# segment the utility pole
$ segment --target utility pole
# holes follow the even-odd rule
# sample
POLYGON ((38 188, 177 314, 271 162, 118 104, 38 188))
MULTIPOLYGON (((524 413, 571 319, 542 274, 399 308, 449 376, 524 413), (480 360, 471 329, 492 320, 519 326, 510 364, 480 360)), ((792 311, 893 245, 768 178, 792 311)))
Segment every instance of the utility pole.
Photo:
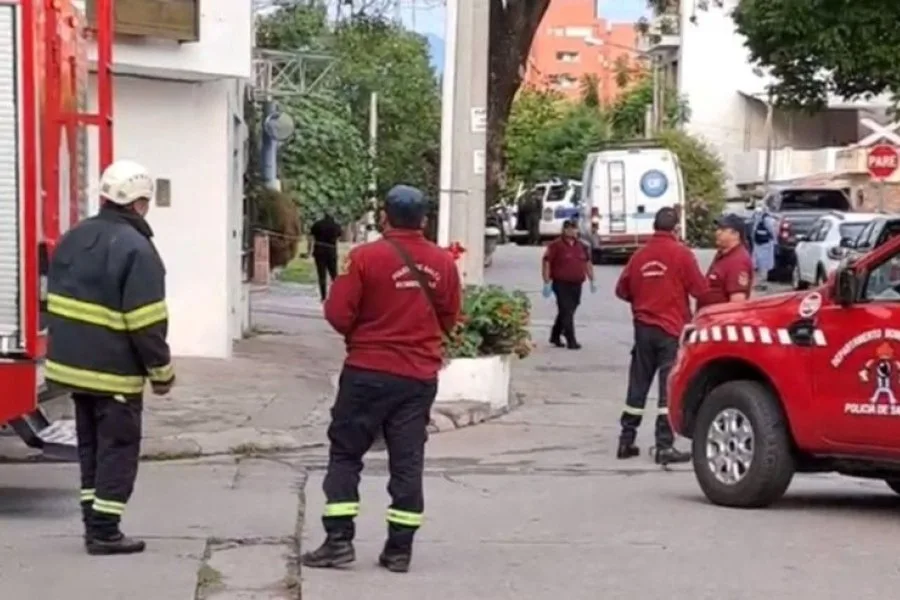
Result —
POLYGON ((366 215, 365 232, 365 241, 371 241, 378 238, 378 234, 375 221, 377 212, 377 173, 374 167, 377 158, 378 136, 378 96, 377 92, 370 92, 369 120, 369 156, 372 168, 372 173, 369 185, 369 196, 370 208, 366 215))
POLYGON ((653 137, 660 129, 660 108, 659 95, 660 85, 659 58, 655 55, 651 55, 652 82, 652 104, 651 108, 652 120, 652 127, 649 137, 653 137))
POLYGON ((448 0, 446 21, 448 42, 443 85, 441 168, 441 199, 438 240, 442 246, 458 241, 465 249, 460 266, 464 283, 477 285, 483 283, 484 257, 487 117, 490 17, 490 0, 448 0))
POLYGON ((773 150, 773 128, 774 108, 772 95, 770 94, 767 99, 767 110, 764 128, 765 140, 764 181, 764 192, 767 194, 770 188, 771 174, 771 166, 773 150))

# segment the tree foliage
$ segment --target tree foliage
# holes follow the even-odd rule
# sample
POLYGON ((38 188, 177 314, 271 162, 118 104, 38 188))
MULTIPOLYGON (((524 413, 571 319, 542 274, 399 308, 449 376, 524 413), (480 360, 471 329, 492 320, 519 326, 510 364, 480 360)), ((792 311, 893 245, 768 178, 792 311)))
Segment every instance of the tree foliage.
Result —
POLYGON ((440 138, 440 98, 437 81, 429 62, 429 50, 424 38, 382 18, 363 15, 340 25, 336 32, 334 50, 337 57, 337 90, 350 106, 354 123, 359 131, 368 134, 370 94, 376 91, 378 98, 378 145, 375 164, 379 189, 382 193, 395 184, 403 183, 420 187, 432 196, 437 192, 436 172, 440 138))
POLYGON ((298 201, 302 222, 307 226, 328 211, 338 222, 349 223, 361 217, 366 209, 366 189, 370 171, 368 153, 361 137, 349 117, 348 110, 341 100, 320 95, 316 97, 301 97, 284 104, 284 108, 295 120, 297 133, 290 142, 281 148, 279 158, 281 174, 287 189, 298 201))
POLYGON ((738 31, 744 36, 752 60, 769 71, 776 81, 772 88, 776 101, 785 106, 816 108, 823 107, 829 94, 850 98, 900 90, 900 16, 900 2, 879 0, 741 0, 732 15, 738 31))

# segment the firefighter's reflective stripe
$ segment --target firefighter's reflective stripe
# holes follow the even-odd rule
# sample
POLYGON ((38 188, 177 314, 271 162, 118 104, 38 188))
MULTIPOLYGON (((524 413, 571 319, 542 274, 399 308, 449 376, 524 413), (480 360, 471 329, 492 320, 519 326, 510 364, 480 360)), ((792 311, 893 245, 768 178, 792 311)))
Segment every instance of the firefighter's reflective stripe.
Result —
POLYGON ((101 305, 82 301, 56 294, 48 294, 47 300, 48 312, 53 315, 118 331, 137 331, 167 320, 168 315, 165 301, 154 302, 125 313, 115 311, 101 305))
POLYGON ((393 509, 389 509, 387 512, 387 522, 410 527, 418 527, 422 525, 423 519, 423 514, 393 509))
POLYGON ((150 381, 155 382, 164 383, 170 381, 174 376, 174 370, 173 365, 169 364, 161 367, 150 368, 148 374, 150 381))
POLYGON ((645 413, 643 408, 632 407, 626 404, 623 409, 624 413, 636 416, 641 416, 645 413))
POLYGON ((113 394, 139 394, 143 391, 144 383, 144 377, 137 375, 120 375, 71 367, 48 360, 45 364, 45 375, 47 379, 56 383, 81 389, 93 390, 113 394))
POLYGON ((359 502, 344 502, 338 503, 326 504, 324 511, 324 517, 354 517, 359 514, 360 506, 359 502))
POLYGON ((657 410, 657 415, 664 416, 664 415, 668 415, 669 413, 668 407, 659 407, 657 410))
MULTIPOLYGON (((757 326, 726 325, 696 329, 687 334, 686 344, 701 344, 713 342, 770 345, 793 345, 794 343, 787 328, 773 328, 757 326)), ((813 333, 813 343, 818 346, 823 347, 827 346, 827 341, 823 331, 816 328, 813 333)))
POLYGON ((96 498, 94 501, 92 506, 94 511, 98 513, 116 516, 123 516, 126 507, 125 503, 100 499, 101 498, 96 498))
POLYGON ((95 489, 81 489, 80 492, 80 503, 86 503, 93 502, 95 499, 95 489))

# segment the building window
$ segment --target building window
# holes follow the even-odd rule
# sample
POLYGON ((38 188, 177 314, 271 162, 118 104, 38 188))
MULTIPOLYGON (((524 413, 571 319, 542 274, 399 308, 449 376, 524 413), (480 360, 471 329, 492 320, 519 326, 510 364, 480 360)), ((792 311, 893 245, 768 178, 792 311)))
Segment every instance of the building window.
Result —
POLYGON ((555 88, 560 89, 571 89, 577 86, 578 79, 570 74, 557 74, 549 77, 550 84, 555 88))
POLYGON ((582 39, 590 37, 592 34, 592 27, 565 27, 565 36, 572 38, 578 38, 582 39))
POLYGON ((574 63, 579 61, 580 57, 578 52, 565 51, 561 51, 556 53, 556 59, 561 62, 570 63, 574 63))
POLYGON ((565 28, 557 27, 549 27, 547 31, 548 35, 561 37, 565 36, 565 28))

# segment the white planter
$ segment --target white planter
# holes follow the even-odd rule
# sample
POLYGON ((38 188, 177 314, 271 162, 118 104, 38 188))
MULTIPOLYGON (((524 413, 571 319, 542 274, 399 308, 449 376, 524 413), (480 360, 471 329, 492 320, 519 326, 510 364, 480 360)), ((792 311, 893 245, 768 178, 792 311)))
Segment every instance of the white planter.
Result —
POLYGON ((439 373, 436 403, 470 401, 489 404, 493 413, 504 412, 509 408, 512 355, 472 358, 462 358, 452 359, 439 373))

